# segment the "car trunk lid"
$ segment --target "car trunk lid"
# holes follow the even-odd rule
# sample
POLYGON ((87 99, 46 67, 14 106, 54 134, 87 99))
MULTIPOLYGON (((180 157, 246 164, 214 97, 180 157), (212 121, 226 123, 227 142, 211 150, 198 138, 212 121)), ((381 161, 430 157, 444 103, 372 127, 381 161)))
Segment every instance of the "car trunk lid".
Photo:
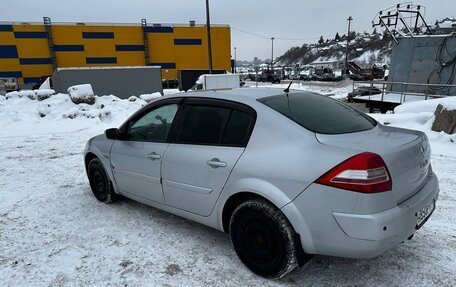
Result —
POLYGON ((397 203, 401 203, 409 198, 419 191, 426 181, 430 166, 430 147, 426 135, 422 132, 385 126, 379 124, 374 128, 366 131, 334 135, 316 134, 317 139, 320 143, 352 150, 357 153, 368 152, 376 153, 382 157, 386 164, 390 172, 393 184, 392 193, 397 203))

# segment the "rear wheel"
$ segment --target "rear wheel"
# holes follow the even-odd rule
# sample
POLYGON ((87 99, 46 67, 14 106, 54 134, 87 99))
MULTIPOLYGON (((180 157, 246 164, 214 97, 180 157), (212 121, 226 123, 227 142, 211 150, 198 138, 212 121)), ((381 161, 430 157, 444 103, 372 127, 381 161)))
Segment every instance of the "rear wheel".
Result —
POLYGON ((293 270, 297 265, 297 253, 294 239, 295 231, 281 211, 265 200, 261 199, 253 199, 240 204, 235 210, 231 218, 229 231, 234 249, 241 260, 250 270, 259 275, 270 278, 279 278, 284 276, 293 270))
POLYGON ((102 163, 98 158, 94 158, 89 162, 88 169, 88 177, 91 188, 93 193, 97 200, 101 202, 106 203, 114 202, 117 198, 117 194, 113 190, 112 184, 106 171, 102 163))

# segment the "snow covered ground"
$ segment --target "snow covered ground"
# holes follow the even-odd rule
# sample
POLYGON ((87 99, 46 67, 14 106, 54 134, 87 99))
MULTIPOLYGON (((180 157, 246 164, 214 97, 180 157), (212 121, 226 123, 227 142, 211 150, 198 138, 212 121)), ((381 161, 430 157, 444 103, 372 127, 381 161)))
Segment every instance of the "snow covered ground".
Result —
MULTIPOLYGON (((110 96, 97 98, 94 106, 74 105, 67 95, 58 95, 42 101, 32 100, 26 97, 6 100, 0 97, 0 286, 78 286, 85 285, 174 286, 178 285, 199 286, 329 286, 454 286, 456 279, 456 142, 456 135, 451 136, 430 131, 429 123, 432 119, 432 107, 438 102, 428 102, 426 106, 410 104, 399 107, 396 114, 372 115, 382 123, 422 130, 428 134, 433 150, 432 165, 440 181, 441 190, 437 208, 432 217, 416 234, 413 239, 374 259, 362 260, 315 256, 309 264, 278 281, 270 281, 254 275, 244 267, 237 257, 226 234, 126 199, 111 205, 99 204, 91 193, 83 166, 82 152, 87 139, 110 127, 116 127, 146 102, 140 99, 131 102, 110 96)), ((345 89, 351 91, 351 87, 321 88, 320 92, 342 97, 345 89)))

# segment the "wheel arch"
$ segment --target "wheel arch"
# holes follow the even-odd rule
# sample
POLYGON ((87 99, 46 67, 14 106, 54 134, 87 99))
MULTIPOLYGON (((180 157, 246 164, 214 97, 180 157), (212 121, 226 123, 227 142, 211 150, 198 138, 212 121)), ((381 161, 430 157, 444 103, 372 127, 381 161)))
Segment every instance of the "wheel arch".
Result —
POLYGON ((86 172, 88 171, 88 166, 91 160, 95 159, 93 158, 98 158, 99 160, 99 157, 95 154, 91 152, 88 152, 85 156, 84 161, 86 172))
POLYGON ((99 154, 98 149, 94 149, 89 151, 85 154, 84 159, 84 161, 85 169, 88 176, 88 169, 90 161, 94 159, 98 159, 103 165, 108 175, 108 176, 112 183, 114 187, 115 192, 117 193, 117 187, 114 180, 114 176, 111 169, 110 162, 109 158, 103 157, 105 156, 100 156, 101 152, 99 154))
POLYGON ((222 223, 223 231, 228 234, 229 230, 230 219, 234 211, 239 205, 248 200, 255 199, 263 199, 275 206, 274 204, 264 197, 256 193, 250 192, 240 192, 232 195, 228 198, 224 205, 222 213, 222 223))
POLYGON ((227 223, 229 226, 229 219, 236 206, 245 201, 254 198, 261 198, 266 200, 278 209, 280 209, 291 201, 291 198, 277 186, 266 180, 259 178, 240 178, 242 179, 232 178, 225 187, 216 209, 218 212, 218 224, 224 232, 228 232, 227 223))

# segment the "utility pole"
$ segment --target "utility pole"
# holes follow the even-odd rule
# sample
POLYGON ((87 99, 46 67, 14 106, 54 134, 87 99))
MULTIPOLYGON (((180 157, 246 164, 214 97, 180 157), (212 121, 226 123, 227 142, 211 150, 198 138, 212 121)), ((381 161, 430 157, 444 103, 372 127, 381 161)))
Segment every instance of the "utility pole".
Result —
POLYGON ((209 0, 206 0, 206 17, 207 23, 206 21, 207 33, 208 51, 208 56, 209 70, 209 74, 212 74, 213 70, 212 61, 212 55, 211 38, 210 23, 209 4, 209 0))
POLYGON ((236 56, 237 47, 234 47, 234 73, 237 73, 237 54, 236 56))
POLYGON ((271 50, 271 71, 273 74, 273 56, 274 44, 273 46, 274 40, 276 38, 272 37, 271 38, 272 43, 271 50))
POLYGON ((350 32, 351 22, 353 19, 350 15, 348 19, 347 18, 348 23, 348 27, 347 42, 346 52, 345 67, 345 73, 343 73, 347 75, 349 74, 348 65, 349 47, 350 32))

